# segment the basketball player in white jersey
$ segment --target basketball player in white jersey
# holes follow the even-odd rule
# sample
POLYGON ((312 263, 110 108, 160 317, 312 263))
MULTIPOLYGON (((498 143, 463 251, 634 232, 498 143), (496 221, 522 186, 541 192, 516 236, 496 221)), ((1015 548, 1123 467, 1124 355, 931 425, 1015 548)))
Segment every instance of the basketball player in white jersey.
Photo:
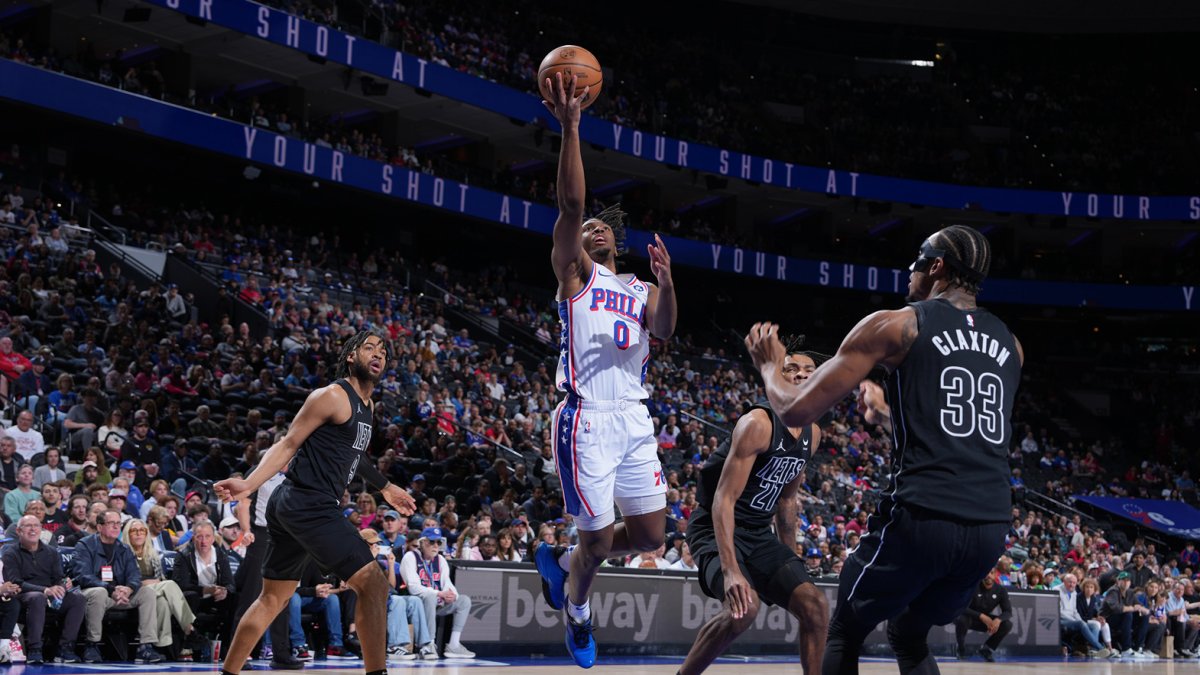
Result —
POLYGON ((663 542, 665 530, 665 483, 650 415, 642 400, 647 397, 644 381, 651 335, 666 340, 674 331, 677 313, 669 256, 660 237, 646 247, 657 286, 616 270, 622 214, 613 208, 584 221, 585 181, 578 131, 582 101, 590 94, 586 88, 577 97, 575 77, 556 76, 550 83, 553 100, 544 102, 563 126, 557 187, 560 213, 553 230, 552 266, 558 281, 557 297, 562 328, 558 386, 567 396, 557 407, 554 423, 554 451, 566 509, 573 517, 579 533, 579 545, 568 551, 541 544, 534 555, 549 605, 567 612, 566 644, 576 663, 585 668, 593 666, 596 650, 589 607, 589 590, 598 567, 607 558, 657 549, 663 542), (624 522, 615 525, 614 505, 620 509, 624 522))

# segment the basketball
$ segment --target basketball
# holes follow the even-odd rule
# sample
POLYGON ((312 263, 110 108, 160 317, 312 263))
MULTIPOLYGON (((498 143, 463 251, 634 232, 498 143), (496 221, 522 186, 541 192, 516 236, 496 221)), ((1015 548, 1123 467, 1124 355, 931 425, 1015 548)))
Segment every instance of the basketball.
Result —
POLYGON ((556 73, 562 72, 565 84, 571 74, 577 75, 576 96, 580 95, 585 87, 590 87, 587 99, 581 102, 581 108, 585 109, 597 99, 603 84, 603 73, 596 57, 587 49, 573 45, 564 45, 553 50, 544 57, 539 68, 538 77, 539 89, 544 99, 551 100, 551 92, 546 83, 547 78, 553 79, 556 73))

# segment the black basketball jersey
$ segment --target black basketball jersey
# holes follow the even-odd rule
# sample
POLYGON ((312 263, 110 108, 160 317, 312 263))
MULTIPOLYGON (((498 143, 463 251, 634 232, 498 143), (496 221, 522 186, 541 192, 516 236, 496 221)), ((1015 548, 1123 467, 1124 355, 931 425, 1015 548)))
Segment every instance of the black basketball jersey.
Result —
POLYGON ((343 424, 325 424, 317 428, 304 442, 292 460, 287 471, 287 483, 299 487, 324 493, 336 504, 340 504, 343 493, 355 474, 358 464, 370 442, 372 431, 372 411, 369 402, 363 401, 345 379, 339 379, 334 383, 344 389, 349 399, 352 410, 352 416, 343 424))
MULTIPOLYGON (((757 456, 742 492, 735 501, 735 525, 739 528, 753 529, 770 527, 774 517, 783 488, 795 479, 803 470, 811 455, 812 427, 808 424, 798 437, 792 435, 788 428, 767 405, 759 404, 752 407, 766 411, 772 423, 771 449, 757 456)), ((731 439, 727 439, 708 459, 701 469, 696 501, 711 514, 717 487, 723 467, 731 448, 731 439)))
POLYGON ((892 411, 894 445, 891 484, 879 511, 886 512, 894 502, 916 506, 955 519, 977 522, 1006 522, 1012 517, 1007 450, 1012 436, 1011 413, 1022 370, 1014 336, 1002 321, 983 308, 961 310, 941 298, 911 304, 917 315, 918 335, 900 366, 886 378, 887 399, 892 411))

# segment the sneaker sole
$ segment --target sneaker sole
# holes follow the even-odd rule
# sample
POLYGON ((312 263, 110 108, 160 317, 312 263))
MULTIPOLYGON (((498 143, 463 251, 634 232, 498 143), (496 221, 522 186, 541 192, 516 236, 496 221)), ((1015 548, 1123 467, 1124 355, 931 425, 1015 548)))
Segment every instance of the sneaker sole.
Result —
POLYGON ((553 548, 539 545, 535 552, 534 558, 535 564, 541 580, 544 601, 555 610, 562 610, 565 605, 565 591, 563 601, 556 604, 553 598, 548 576, 543 567, 553 565, 553 569, 557 570, 563 577, 565 584, 566 573, 562 572, 557 561, 553 559, 553 548), (543 550, 549 551, 546 555, 542 555, 543 550), (543 560, 543 558, 548 558, 548 560, 543 560))

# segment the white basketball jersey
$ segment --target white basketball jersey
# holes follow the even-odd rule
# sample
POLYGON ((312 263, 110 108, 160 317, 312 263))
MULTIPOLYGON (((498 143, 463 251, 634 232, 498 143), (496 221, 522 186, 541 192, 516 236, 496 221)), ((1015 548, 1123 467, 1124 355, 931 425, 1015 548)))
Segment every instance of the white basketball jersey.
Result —
POLYGON ((645 309, 649 291, 648 286, 631 274, 624 280, 599 264, 593 264, 593 271, 585 287, 573 297, 559 302, 559 312, 561 324, 560 359, 557 371, 557 388, 587 400, 640 400, 648 397, 644 384, 649 352, 650 335, 646 327, 645 309))

